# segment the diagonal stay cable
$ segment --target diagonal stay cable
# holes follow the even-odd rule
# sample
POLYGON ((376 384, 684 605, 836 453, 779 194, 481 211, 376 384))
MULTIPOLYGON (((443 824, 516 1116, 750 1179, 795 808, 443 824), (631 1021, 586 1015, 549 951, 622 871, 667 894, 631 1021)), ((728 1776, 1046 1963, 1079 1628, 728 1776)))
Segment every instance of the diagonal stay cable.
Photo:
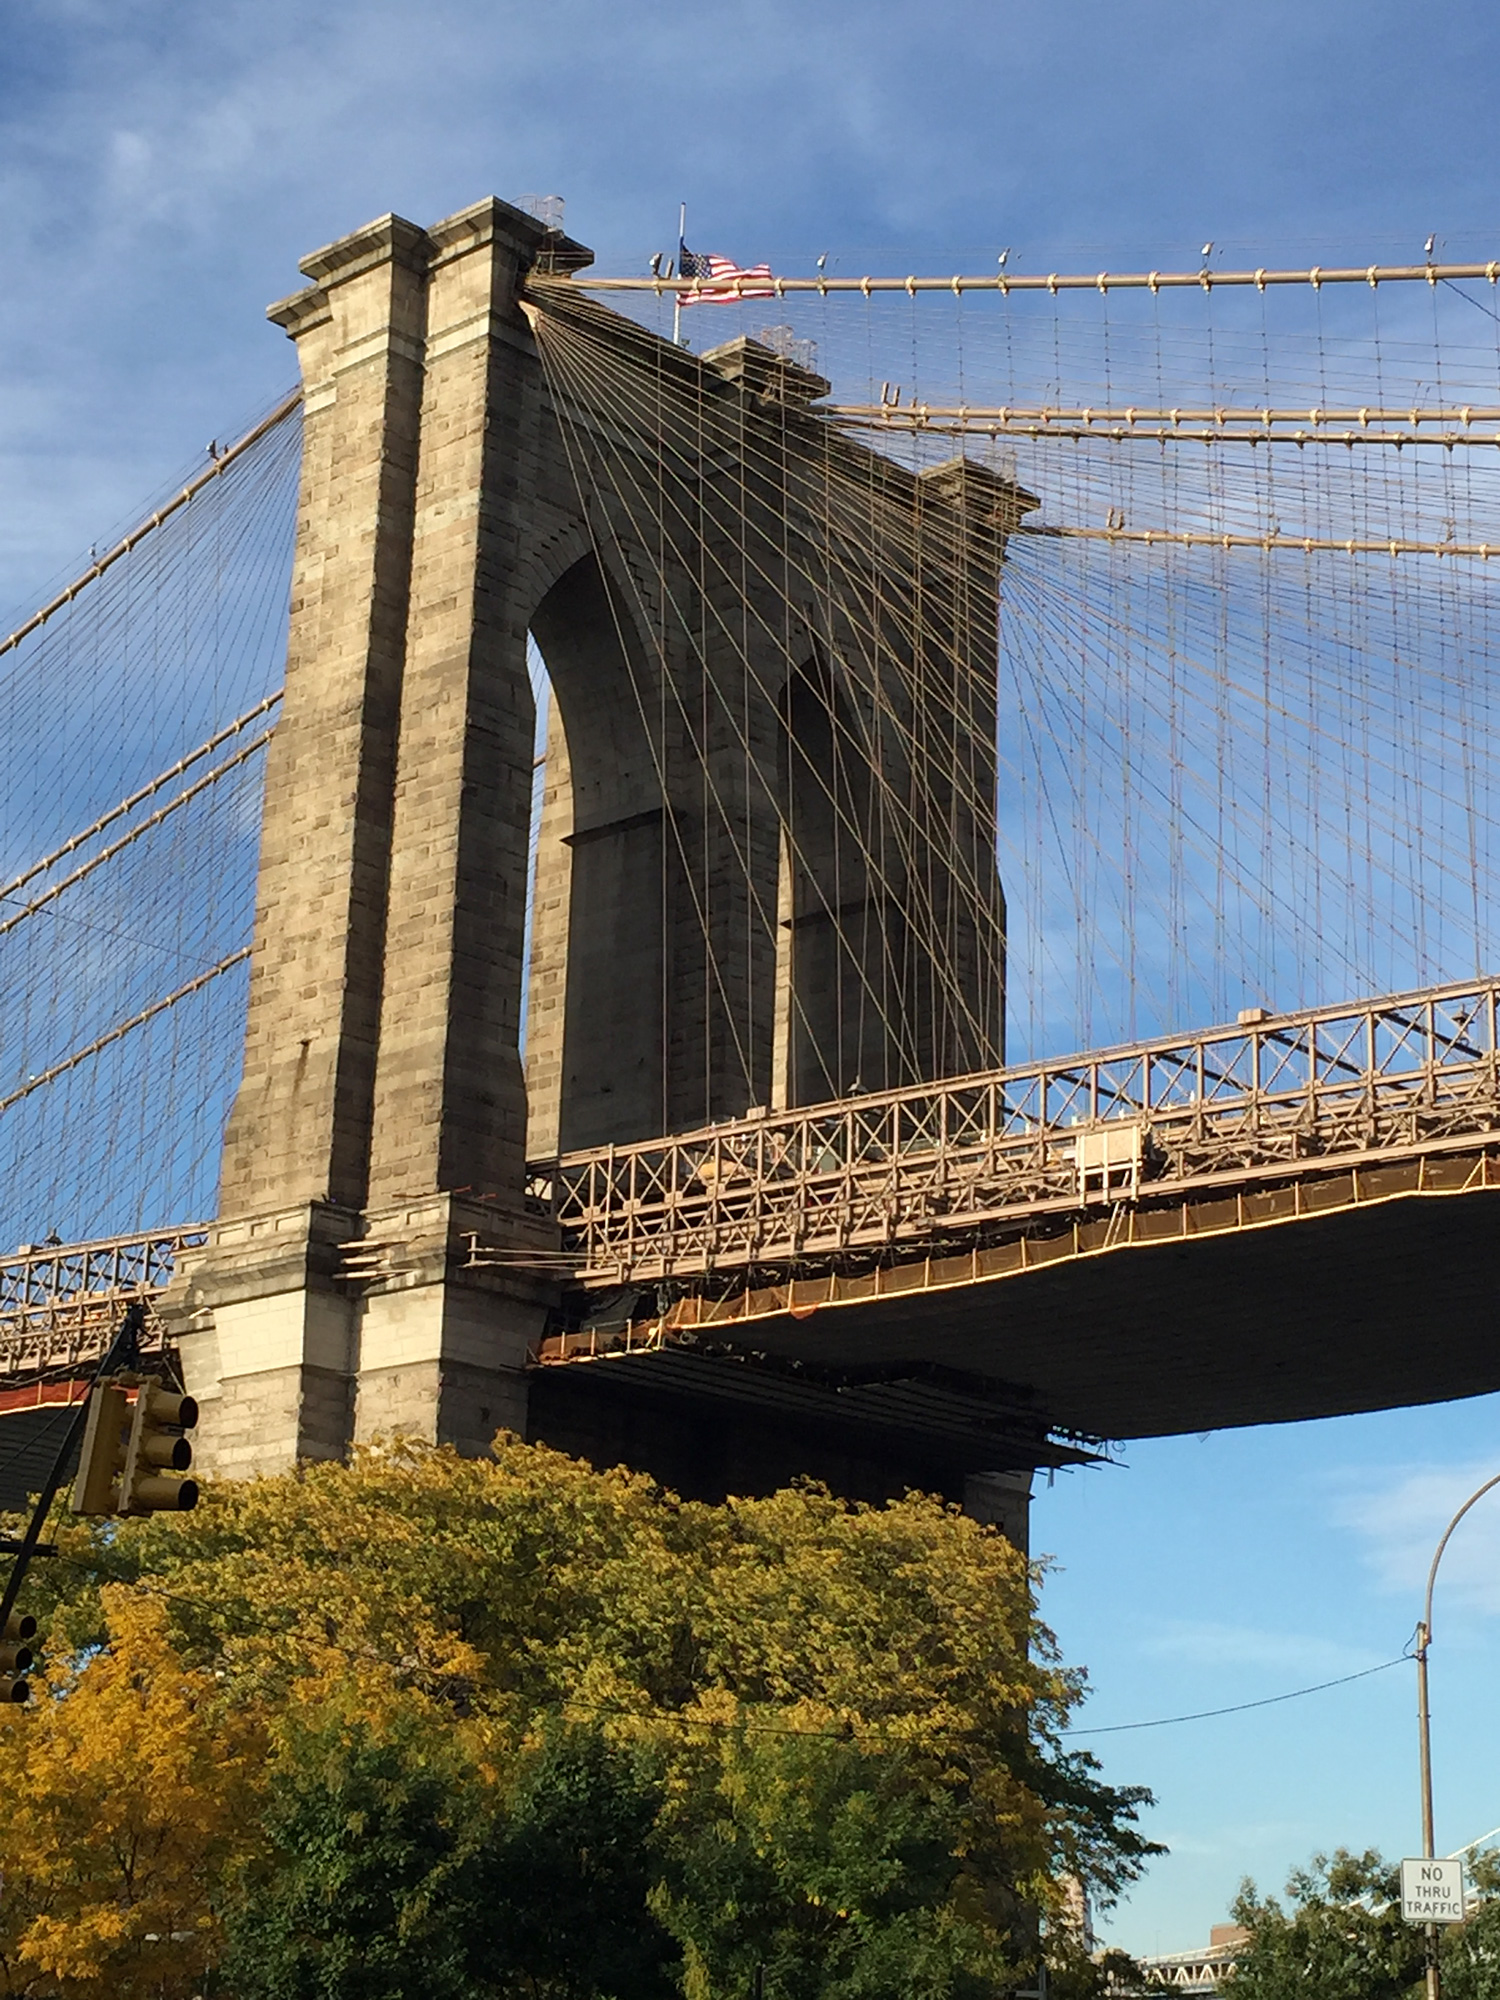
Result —
POLYGON ((119 1023, 91 1042, 28 1080, 25 1084, 0 1099, 0 1113, 6 1111, 41 1087, 74 1068, 127 1034, 201 989, 223 973, 250 957, 251 947, 243 946, 171 993, 157 1000, 126 1021, 119 1023))
POLYGON ((153 778, 145 785, 100 816, 92 824, 71 836, 60 846, 33 862, 18 875, 0 886, 0 901, 8 900, 29 882, 47 871, 144 802, 271 708, 282 698, 283 690, 278 688, 153 778))
MULTIPOLYGON (((625 390, 625 376, 623 364, 615 357, 613 370, 610 376, 610 380, 615 390, 616 398, 625 390)), ((551 331, 555 328, 559 330, 565 328, 571 333, 577 330, 571 328, 566 321, 559 322, 551 314, 542 317, 542 325, 547 331, 551 331)), ((743 453, 745 442, 743 438, 736 435, 732 441, 726 438, 726 444, 732 443, 733 446, 738 448, 739 452, 743 453)), ((742 663, 749 671, 753 679, 760 682, 760 677, 746 657, 742 663)), ((825 553, 834 557, 835 563, 839 560, 834 551, 834 543, 832 540, 825 553)), ((816 580, 810 573, 804 572, 808 583, 816 588, 816 580)), ((839 802, 830 795, 830 802, 833 806, 836 814, 839 810, 839 802)), ((723 635, 733 647, 734 642, 732 637, 726 629, 723 635)), ((623 494, 619 486, 619 480, 612 476, 617 492, 621 492, 621 498, 623 494)), ((762 686, 762 692, 766 694, 768 699, 771 698, 771 691, 762 686)), ((772 640, 773 646, 775 642, 774 636, 767 630, 766 636, 772 640)), ((917 889, 920 896, 920 883, 914 881, 912 886, 917 889)), ((914 743, 908 746, 912 751, 916 751, 917 747, 914 743)), ((752 568, 756 569, 758 574, 763 574, 752 561, 752 568)), ((593 352, 592 344, 588 345, 586 351, 593 352)), ((869 636, 872 641, 876 638, 873 631, 869 636)), ((796 664, 788 657, 788 665, 796 664)), ((602 353, 596 358, 603 359, 602 353)), ((629 509, 629 504, 627 500, 627 512, 629 509)), ((833 541, 837 540, 836 533, 833 541)), ((762 579, 769 582, 769 578, 762 579)), ((851 832, 856 830, 851 827, 851 832)))
POLYGON ((253 738, 230 757, 213 767, 154 813, 16 911, 0 921, 0 938, 30 917, 42 910, 67 890, 160 825, 173 814, 247 761, 269 743, 275 729, 267 729, 253 738))
MULTIPOLYGON (((606 464, 604 471, 610 487, 625 510, 637 535, 641 532, 640 523, 633 510, 626 489, 622 484, 618 465, 606 464)), ((727 642, 731 649, 735 649, 735 640, 724 620, 722 607, 709 605, 715 631, 727 642)), ((711 685, 717 685, 712 672, 711 664, 700 643, 689 636, 689 643, 696 657, 708 676, 711 685)), ((688 623, 669 586, 666 592, 666 599, 675 615, 678 628, 686 635, 688 631, 688 623)), ((728 827, 730 823, 726 809, 710 776, 705 769, 705 775, 716 806, 728 827)), ((667 685, 671 687, 672 697, 682 714, 683 722, 691 721, 682 706, 683 696, 667 675, 667 685)), ((673 510, 685 524, 687 516, 680 502, 674 505, 673 510)), ((759 899, 753 883, 746 883, 753 902, 759 907, 759 899)), ((581 428, 576 413, 569 412, 569 424, 581 428)), ((760 913, 769 928, 771 919, 762 909, 760 913)), ((750 668, 752 677, 759 682, 760 677, 750 668)), ((748 668, 750 663, 742 657, 742 664, 748 668)), ((894 1032, 893 1025, 887 1022, 887 1026, 894 1032)), ((743 747, 748 751, 749 746, 746 742, 743 747)), ((545 344, 540 343, 545 355, 545 344)), ((762 693, 768 692, 762 684, 762 693)), ((731 718, 731 728, 736 726, 731 718)), ((564 406, 559 404, 560 413, 564 406)), ((698 892, 694 889, 695 900, 698 892)))
POLYGON ((242 438, 218 455, 212 464, 101 556, 67 586, 8 635, 0 639, 0 655, 10 651, 72 601, 87 586, 133 550, 151 532, 187 504, 301 405, 302 392, 300 387, 285 398, 242 438))

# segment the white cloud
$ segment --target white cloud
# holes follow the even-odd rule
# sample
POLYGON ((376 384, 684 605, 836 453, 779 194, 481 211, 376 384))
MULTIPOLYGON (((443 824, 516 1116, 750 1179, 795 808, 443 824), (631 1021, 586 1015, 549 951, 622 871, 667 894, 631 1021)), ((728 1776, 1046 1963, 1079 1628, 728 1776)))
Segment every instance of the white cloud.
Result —
POLYGON ((109 169, 114 194, 128 195, 143 179, 152 159, 152 146, 148 138, 140 132, 120 129, 112 135, 109 144, 109 169))
MULTIPOLYGON (((1333 1508, 1335 1524, 1353 1532, 1364 1543, 1364 1557, 1382 1589, 1410 1601, 1414 1623, 1438 1538, 1458 1508, 1497 1469, 1494 1458, 1471 1465, 1394 1467, 1388 1475, 1350 1474, 1340 1481, 1333 1508)), ((1500 1490, 1499 1486, 1476 1505, 1457 1527, 1442 1560, 1434 1624, 1440 1623, 1444 1604, 1500 1615, 1500 1490)))
MULTIPOLYGON (((1309 1681, 1355 1673, 1380 1663, 1378 1657, 1365 1650, 1317 1634, 1270 1630, 1215 1621, 1167 1620, 1156 1622, 1141 1649, 1150 1656, 1198 1666, 1262 1668, 1309 1681)), ((1278 1687, 1266 1690, 1273 1693, 1283 1691, 1278 1687)))

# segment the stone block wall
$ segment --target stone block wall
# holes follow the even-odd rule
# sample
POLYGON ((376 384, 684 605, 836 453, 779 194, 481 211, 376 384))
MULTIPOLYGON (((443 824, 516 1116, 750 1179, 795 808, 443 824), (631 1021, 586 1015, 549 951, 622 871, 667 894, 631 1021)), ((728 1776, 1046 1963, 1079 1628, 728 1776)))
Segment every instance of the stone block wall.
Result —
POLYGON ((211 1472, 271 1471, 401 1429, 478 1452, 499 1427, 535 1433, 527 1358, 559 1296, 547 1263, 553 1233, 524 1203, 526 1159, 694 1126, 770 1101, 803 1101, 996 1062, 1003 1046, 1003 907, 994 856, 995 588, 1006 532, 1030 497, 963 466, 917 475, 837 434, 808 406, 828 385, 743 340, 697 358, 569 290, 588 252, 492 199, 426 229, 389 215, 303 261, 309 286, 270 310, 299 351, 307 421, 284 705, 269 757, 244 1073, 226 1137, 219 1223, 168 1298, 211 1472), (534 902, 527 1066, 520 1059, 535 719, 527 672, 528 632, 543 651, 555 691, 534 902))

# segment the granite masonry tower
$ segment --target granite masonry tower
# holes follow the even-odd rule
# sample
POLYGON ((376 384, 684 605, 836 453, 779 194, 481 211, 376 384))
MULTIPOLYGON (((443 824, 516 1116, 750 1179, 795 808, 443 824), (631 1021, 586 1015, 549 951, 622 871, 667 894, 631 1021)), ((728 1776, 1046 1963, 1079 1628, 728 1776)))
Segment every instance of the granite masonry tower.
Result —
POLYGON ((218 1223, 167 1301, 210 1470, 228 1475, 346 1453, 351 1442, 403 1430, 481 1452, 501 1426, 710 1491, 814 1472, 863 1492, 900 1487, 908 1473, 789 1430, 757 1437, 750 1415, 705 1472, 694 1412, 541 1386, 527 1356, 563 1298, 553 1225, 526 1197, 528 1159, 702 1125, 761 1104, 809 1102, 1003 1059, 1003 904, 994 858, 996 588, 1005 536, 1031 497, 962 461, 916 473, 841 436, 811 407, 828 385, 760 342, 739 339, 698 358, 574 293, 589 252, 517 209, 490 199, 426 229, 390 215, 303 260, 308 286, 270 310, 298 348, 305 434, 284 708, 269 752, 244 1074, 226 1136, 218 1223), (649 540, 621 482, 590 478, 579 457, 621 447, 599 412, 563 411, 538 318, 551 312, 566 339, 615 355, 622 382, 652 381, 655 453, 685 496, 659 508, 649 540), (544 654, 554 694, 536 876, 529 863, 536 723, 527 670, 528 634, 544 654), (931 835, 915 843, 880 802, 924 787, 931 835), (829 548, 858 545, 868 582, 829 548), (881 558, 899 520, 902 561, 881 558), (520 1051, 529 947, 526 1068, 520 1051))

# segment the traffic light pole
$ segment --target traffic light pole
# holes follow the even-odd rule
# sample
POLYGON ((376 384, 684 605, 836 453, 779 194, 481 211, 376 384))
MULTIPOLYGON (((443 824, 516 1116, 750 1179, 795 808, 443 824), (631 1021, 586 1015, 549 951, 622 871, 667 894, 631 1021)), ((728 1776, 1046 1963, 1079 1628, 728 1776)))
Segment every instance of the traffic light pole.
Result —
MULTIPOLYGON (((14 1609, 45 1523, 87 1420, 89 1398, 81 1398, 13 1559, 0 1604, 0 1634, 5 1631, 8 1619, 14 1609)), ((94 1382, 134 1359, 144 1324, 145 1308, 137 1299, 128 1305, 113 1339, 95 1371, 94 1382)))

